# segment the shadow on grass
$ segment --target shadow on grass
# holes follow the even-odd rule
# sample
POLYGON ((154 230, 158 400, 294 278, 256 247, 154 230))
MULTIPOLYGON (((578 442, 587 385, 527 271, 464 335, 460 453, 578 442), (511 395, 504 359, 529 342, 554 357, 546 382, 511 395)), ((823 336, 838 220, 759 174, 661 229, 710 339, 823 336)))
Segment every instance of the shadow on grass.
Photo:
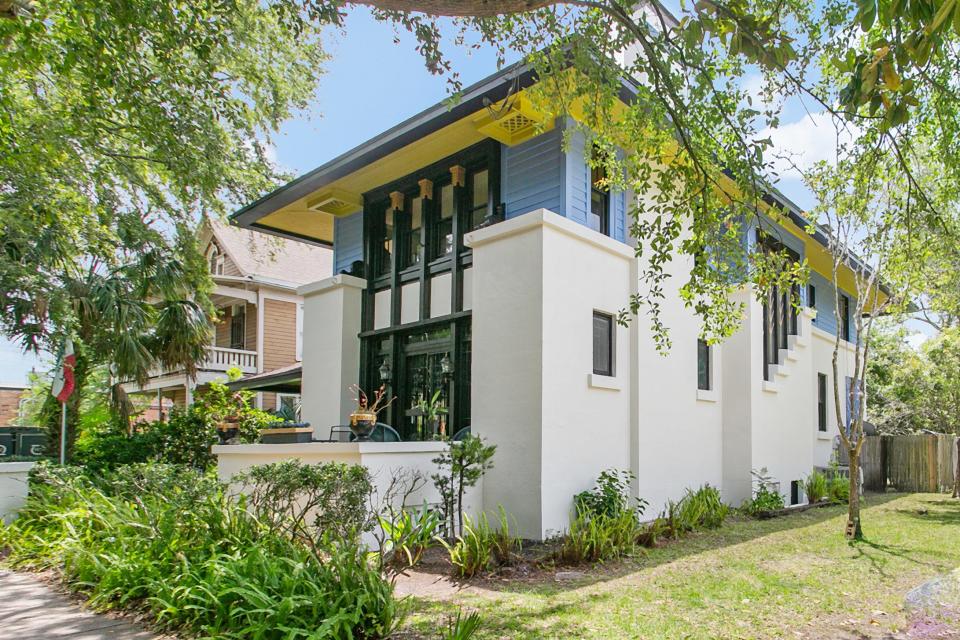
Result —
POLYGON ((926 522, 934 522, 945 525, 960 525, 960 499, 951 498, 945 493, 942 499, 928 500, 918 501, 922 504, 928 506, 922 509, 900 509, 896 510, 897 513, 926 522))
MULTIPOLYGON (((596 565, 562 566, 543 561, 544 566, 537 567, 528 562, 518 568, 511 568, 499 574, 468 580, 452 580, 460 588, 472 586, 490 591, 514 593, 535 593, 546 595, 568 591, 620 578, 635 572, 653 568, 691 556, 744 543, 779 532, 810 527, 845 514, 846 505, 835 505, 766 520, 757 520, 740 516, 732 516, 728 523, 719 529, 695 532, 679 540, 670 540, 655 548, 633 557, 596 565), (561 581, 556 580, 554 571, 567 571, 582 574, 569 580, 561 581)), ((899 493, 869 494, 864 504, 865 508, 876 507, 907 495, 899 493)), ((449 576, 449 564, 436 564, 418 568, 418 572, 449 576)), ((881 545, 876 545, 877 550, 889 553, 907 553, 905 549, 881 549, 881 545)), ((541 550, 546 554, 546 546, 540 545, 541 550)), ((838 527, 838 536, 843 534, 838 527)))

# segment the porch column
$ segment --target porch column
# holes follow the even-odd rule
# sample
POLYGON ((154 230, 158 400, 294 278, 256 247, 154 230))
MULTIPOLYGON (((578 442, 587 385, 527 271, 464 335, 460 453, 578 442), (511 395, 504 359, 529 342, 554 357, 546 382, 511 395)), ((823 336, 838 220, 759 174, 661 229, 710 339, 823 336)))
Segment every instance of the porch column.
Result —
POLYGON ((304 296, 301 399, 303 419, 313 426, 315 439, 327 439, 332 425, 345 424, 353 407, 353 395, 348 388, 359 381, 361 313, 362 293, 366 285, 363 279, 343 274, 299 287, 298 294, 304 296))

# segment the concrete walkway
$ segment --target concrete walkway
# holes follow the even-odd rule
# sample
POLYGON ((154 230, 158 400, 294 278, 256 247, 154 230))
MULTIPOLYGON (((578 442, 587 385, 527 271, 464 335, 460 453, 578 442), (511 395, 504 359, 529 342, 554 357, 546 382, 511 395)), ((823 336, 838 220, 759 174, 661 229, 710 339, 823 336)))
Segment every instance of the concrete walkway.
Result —
POLYGON ((53 639, 76 640, 158 640, 161 636, 149 632, 125 620, 95 613, 81 607, 78 603, 55 591, 31 574, 0 570, 0 640, 36 640, 53 639))

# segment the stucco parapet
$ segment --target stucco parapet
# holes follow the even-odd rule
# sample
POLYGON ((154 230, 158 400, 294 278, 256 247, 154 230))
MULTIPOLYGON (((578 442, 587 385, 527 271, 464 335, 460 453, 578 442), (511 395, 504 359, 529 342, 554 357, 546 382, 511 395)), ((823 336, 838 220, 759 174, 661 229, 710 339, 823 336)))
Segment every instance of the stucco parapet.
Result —
POLYGON ((316 295, 340 288, 352 288, 361 289, 365 288, 366 284, 364 280, 360 278, 346 274, 338 274, 338 275, 301 286, 297 290, 297 294, 306 297, 316 295))

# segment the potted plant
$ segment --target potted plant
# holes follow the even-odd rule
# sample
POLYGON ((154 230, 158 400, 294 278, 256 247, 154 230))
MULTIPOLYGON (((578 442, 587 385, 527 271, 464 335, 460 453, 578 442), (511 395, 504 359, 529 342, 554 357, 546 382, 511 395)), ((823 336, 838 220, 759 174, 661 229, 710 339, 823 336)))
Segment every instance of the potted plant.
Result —
POLYGON ((444 402, 441 398, 442 390, 436 390, 430 399, 422 397, 417 401, 411 414, 418 417, 421 428, 418 428, 421 439, 427 439, 434 436, 438 436, 443 441, 446 437, 445 428, 446 424, 441 418, 448 413, 444 402), (423 433, 423 426, 427 427, 430 433, 423 433))
POLYGON ((218 435, 221 444, 229 444, 237 438, 239 434, 239 427, 240 417, 237 413, 233 412, 224 417, 221 422, 218 423, 217 428, 218 435))
POLYGON ((350 428, 357 441, 368 441, 376 426, 378 414, 389 406, 394 398, 386 398, 385 385, 381 386, 375 393, 372 402, 364 391, 355 385, 351 388, 356 392, 355 400, 357 407, 350 415, 350 428))

